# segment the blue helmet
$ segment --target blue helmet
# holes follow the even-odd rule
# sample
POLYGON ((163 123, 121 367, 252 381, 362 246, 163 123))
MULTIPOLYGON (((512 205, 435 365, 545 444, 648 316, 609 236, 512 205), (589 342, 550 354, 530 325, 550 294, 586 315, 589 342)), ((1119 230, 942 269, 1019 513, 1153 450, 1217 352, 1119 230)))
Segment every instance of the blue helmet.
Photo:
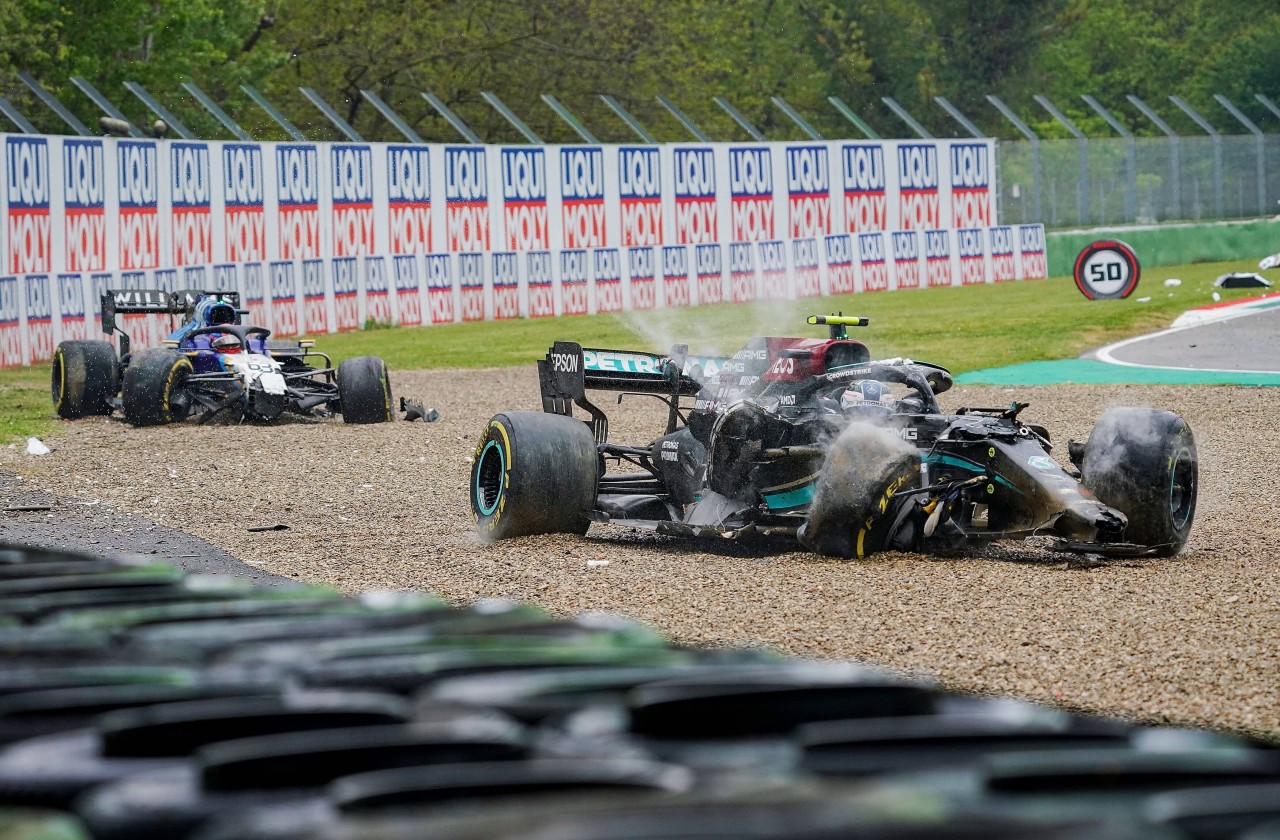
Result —
POLYGON ((197 302, 194 311, 195 320, 202 326, 215 326, 238 323, 238 313, 232 304, 212 298, 206 298, 197 302))

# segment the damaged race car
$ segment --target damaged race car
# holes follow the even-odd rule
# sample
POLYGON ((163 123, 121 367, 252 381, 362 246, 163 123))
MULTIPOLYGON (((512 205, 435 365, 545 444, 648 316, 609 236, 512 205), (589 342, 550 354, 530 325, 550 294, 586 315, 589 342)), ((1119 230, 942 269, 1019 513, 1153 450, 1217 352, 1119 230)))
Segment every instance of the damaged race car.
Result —
POLYGON ((756 337, 732 357, 694 357, 680 344, 669 355, 584 348, 574 342, 556 342, 538 364, 543 412, 509 411, 492 417, 475 450, 470 483, 471 507, 481 536, 491 540, 537 533, 585 533, 590 523, 611 523, 674 535, 736 537, 759 535, 792 538, 814 552, 848 558, 889 550, 950 553, 993 541, 1048 537, 1051 548, 1077 553, 1126 556, 1172 556, 1184 547, 1192 526, 1197 500, 1197 455, 1192 430, 1172 411, 1121 407, 1102 414, 1085 443, 1070 442, 1067 466, 1054 459, 1048 429, 1021 419, 1028 403, 942 411, 936 397, 952 386, 951 374, 941 366, 899 358, 873 361, 865 344, 849 338, 847 327, 867 325, 866 317, 810 316, 809 324, 828 326, 828 338, 756 337), (666 430, 645 443, 611 443, 607 416, 585 394, 589 388, 656 397, 666 403, 666 430), (574 419, 573 404, 586 411, 590 420, 574 419))
POLYGON ((338 411, 346 423, 380 423, 394 419, 390 381, 385 363, 375 355, 347 359, 337 366, 309 340, 270 340, 270 329, 242 324, 239 293, 226 291, 107 290, 102 297, 102 332, 119 334, 119 356, 110 341, 62 341, 52 358, 51 389, 55 412, 65 420, 118 412, 136 427, 179 422, 195 415, 201 423, 220 416, 233 422, 270 422, 286 412, 319 417, 338 411), (129 336, 117 321, 118 315, 182 315, 186 320, 162 342, 162 347, 132 351, 129 336))

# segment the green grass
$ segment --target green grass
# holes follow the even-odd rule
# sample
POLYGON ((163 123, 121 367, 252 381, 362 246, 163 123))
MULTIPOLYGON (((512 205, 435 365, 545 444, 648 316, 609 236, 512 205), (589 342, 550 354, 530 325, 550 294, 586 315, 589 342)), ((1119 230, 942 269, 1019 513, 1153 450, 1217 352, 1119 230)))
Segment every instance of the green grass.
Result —
MULTIPOLYGON (((374 330, 316 336, 318 348, 330 354, 335 361, 366 354, 381 355, 392 369, 475 368, 532 364, 557 339, 576 340, 584 345, 666 352, 674 342, 688 343, 695 353, 731 352, 753 335, 823 335, 803 322, 806 315, 839 311, 871 317, 870 327, 851 330, 852 335, 868 344, 874 357, 906 356, 944 365, 956 373, 1023 362, 1071 358, 1097 346, 1166 327, 1184 310, 1213 303, 1213 279, 1226 272, 1255 270, 1256 262, 1242 261, 1147 269, 1133 296, 1124 300, 1088 301, 1068 278, 752 304, 733 304, 620 315, 581 316, 374 330), (1181 286, 1165 288, 1164 279, 1181 278, 1181 286)), ((47 366, 0 372, 0 440, 51 433, 56 427, 47 384, 47 366)), ((1259 289, 1219 290, 1223 301, 1257 296, 1259 289)))

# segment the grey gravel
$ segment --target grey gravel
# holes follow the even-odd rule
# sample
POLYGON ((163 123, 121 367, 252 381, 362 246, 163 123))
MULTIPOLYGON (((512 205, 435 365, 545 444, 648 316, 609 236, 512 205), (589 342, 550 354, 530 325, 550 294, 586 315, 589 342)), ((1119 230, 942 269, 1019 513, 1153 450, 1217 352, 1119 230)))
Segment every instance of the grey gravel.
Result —
MULTIPOLYGON (((526 369, 393 373, 394 391, 439 409, 439 421, 365 426, 296 421, 265 427, 183 425, 139 430, 105 417, 64 424, 51 456, 27 457, 18 447, 0 448, 0 469, 21 475, 28 490, 64 500, 97 500, 120 514, 188 532, 269 575, 334 584, 352 592, 376 588, 429 590, 461 603, 488 596, 526 599, 559 613, 610 610, 648 621, 676 641, 708 645, 763 645, 802 656, 859 659, 935 676, 951 689, 1003 695, 1131 718, 1280 736, 1280 550, 1275 389, 1221 386, 1148 386, 956 387, 942 398, 945 407, 1031 402, 1022 419, 1048 426, 1064 459, 1066 438, 1085 439, 1096 415, 1114 405, 1145 405, 1176 410, 1189 420, 1201 452, 1201 490, 1195 529, 1184 553, 1170 560, 1074 560, 1025 543, 1005 544, 971 556, 938 558, 894 553, 849 563, 783 548, 669 538, 610 526, 593 526, 586 538, 544 535, 484 546, 475 538, 466 490, 472 453, 487 417, 505 408, 539 409, 535 372, 526 369), (282 523, 288 530, 249 532, 262 523, 282 523)), ((665 412, 656 401, 630 397, 621 410, 603 393, 598 400, 611 414, 613 440, 641 442, 661 430, 665 412)), ((0 514, 39 518, 55 533, 67 508, 58 514, 0 514)))

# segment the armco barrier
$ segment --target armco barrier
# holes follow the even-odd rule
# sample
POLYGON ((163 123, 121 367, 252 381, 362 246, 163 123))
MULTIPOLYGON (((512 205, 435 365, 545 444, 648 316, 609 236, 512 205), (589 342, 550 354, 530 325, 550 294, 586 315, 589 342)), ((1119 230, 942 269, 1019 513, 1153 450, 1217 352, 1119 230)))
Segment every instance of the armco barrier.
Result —
MULTIPOLYGON (((227 143, 1 135, 4 189, 0 194, 0 367, 44 361, 61 339, 96 337, 100 293, 105 289, 233 288, 240 290, 256 321, 283 335, 357 329, 369 321, 415 325, 777 299, 1047 276, 1043 226, 997 224, 990 141, 856 142, 537 147, 313 143, 227 143)), ((125 326, 146 344, 162 326, 133 316, 125 326)))

